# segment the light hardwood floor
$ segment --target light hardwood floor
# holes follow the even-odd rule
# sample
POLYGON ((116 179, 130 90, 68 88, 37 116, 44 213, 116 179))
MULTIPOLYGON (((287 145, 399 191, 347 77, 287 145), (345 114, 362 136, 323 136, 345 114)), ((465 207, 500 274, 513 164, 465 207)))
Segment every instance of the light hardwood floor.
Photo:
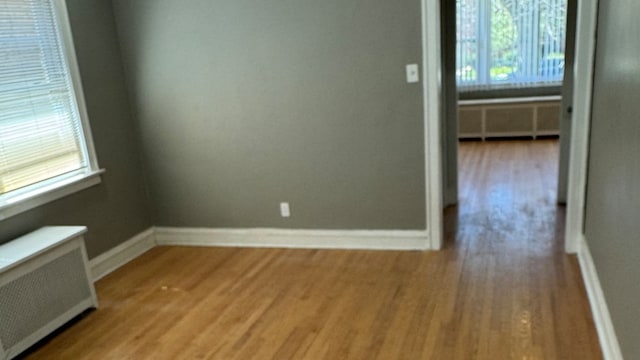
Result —
POLYGON ((555 140, 462 143, 460 146, 460 205, 446 210, 446 245, 442 252, 355 251, 164 247, 156 248, 96 283, 101 307, 55 335, 29 355, 33 359, 456 359, 601 359, 600 351, 576 258, 563 254, 563 210, 555 205, 556 168, 558 145, 555 140))

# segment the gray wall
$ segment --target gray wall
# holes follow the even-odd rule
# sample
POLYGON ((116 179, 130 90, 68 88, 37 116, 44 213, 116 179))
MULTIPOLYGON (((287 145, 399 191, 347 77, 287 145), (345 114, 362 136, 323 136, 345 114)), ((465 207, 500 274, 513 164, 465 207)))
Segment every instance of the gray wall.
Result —
POLYGON ((623 354, 625 359, 640 359, 640 310, 638 301, 640 293, 640 103, 637 98, 640 93, 640 43, 637 38, 640 33, 640 2, 633 0, 610 1, 601 0, 597 42, 594 98, 591 137, 586 214, 586 237, 591 250, 623 354))
POLYGON ((279 0, 257 1, 239 0, 113 0, 130 91, 143 138, 145 164, 156 211, 155 223, 162 226, 319 228, 328 229, 425 229, 425 194, 422 104, 422 84, 405 83, 405 64, 421 62, 420 0, 398 2, 385 0, 279 0), (281 200, 291 202, 292 218, 282 219, 277 207, 281 200))
POLYGON ((109 0, 67 0, 88 110, 100 166, 107 170, 102 184, 0 222, 0 244, 45 225, 86 225, 89 229, 86 239, 89 256, 93 257, 113 247, 150 226, 151 222, 144 194, 138 152, 127 97, 111 5, 109 0))

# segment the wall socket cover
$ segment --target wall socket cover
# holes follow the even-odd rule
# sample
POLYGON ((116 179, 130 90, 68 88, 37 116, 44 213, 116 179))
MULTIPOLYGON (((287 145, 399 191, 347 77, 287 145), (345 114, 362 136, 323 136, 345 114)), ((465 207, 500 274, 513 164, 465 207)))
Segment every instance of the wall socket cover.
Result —
POLYGON ((284 202, 280 203, 280 213, 282 217, 290 217, 290 210, 289 203, 287 202, 284 202))
POLYGON ((419 82, 419 69, 417 64, 409 64, 407 65, 406 66, 406 72, 407 82, 410 83, 415 83, 419 82))

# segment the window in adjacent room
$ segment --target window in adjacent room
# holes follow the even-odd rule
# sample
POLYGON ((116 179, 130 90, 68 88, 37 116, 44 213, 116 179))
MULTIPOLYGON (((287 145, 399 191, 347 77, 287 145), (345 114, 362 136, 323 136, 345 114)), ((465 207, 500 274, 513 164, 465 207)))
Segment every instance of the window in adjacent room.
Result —
POLYGON ((0 219, 42 204, 99 182, 99 173, 88 125, 81 85, 64 0, 9 0, 0 2, 0 219))
POLYGON ((460 92, 469 91, 548 86, 561 86, 564 70, 564 56, 567 10, 567 0, 456 0, 457 22, 456 78, 460 92))

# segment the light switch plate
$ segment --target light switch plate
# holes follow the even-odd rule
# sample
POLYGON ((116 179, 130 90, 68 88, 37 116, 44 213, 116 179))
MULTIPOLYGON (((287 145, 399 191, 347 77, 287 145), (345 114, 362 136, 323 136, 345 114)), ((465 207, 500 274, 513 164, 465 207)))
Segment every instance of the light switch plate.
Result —
POLYGON ((407 82, 410 83, 418 83, 419 81, 419 69, 417 64, 409 64, 407 65, 406 66, 406 72, 407 82))
POLYGON ((289 204, 288 202, 281 202, 280 205, 280 212, 282 217, 287 218, 291 216, 289 204))

